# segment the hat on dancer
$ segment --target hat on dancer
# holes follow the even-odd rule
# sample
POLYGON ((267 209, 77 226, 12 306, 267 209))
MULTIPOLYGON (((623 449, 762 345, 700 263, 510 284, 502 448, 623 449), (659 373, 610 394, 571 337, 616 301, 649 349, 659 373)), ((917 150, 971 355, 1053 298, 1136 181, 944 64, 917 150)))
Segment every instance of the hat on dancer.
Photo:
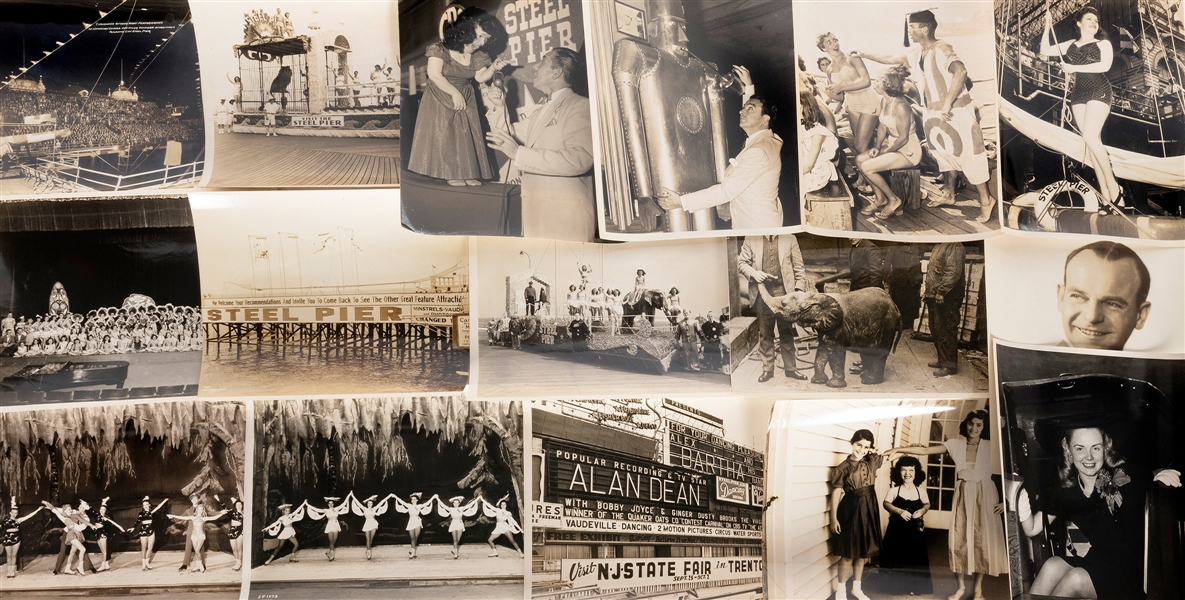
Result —
POLYGON ((104 497, 101 502, 101 507, 106 507, 110 498, 111 497, 104 497))
POLYGON ((362 501, 364 504, 367 503, 373 502, 377 499, 377 495, 371 495, 371 496, 367 498, 362 501))
POLYGON ((449 499, 450 504, 451 503, 458 503, 464 500, 464 496, 455 496, 449 499))
POLYGON ((11 509, 18 509, 17 499, 15 495, 11 497, 11 501, 10 505, 11 509))
POLYGON ((90 505, 84 500, 80 499, 78 503, 78 510, 81 511, 85 511, 89 509, 90 505))
POLYGON ((409 499, 418 499, 423 496, 421 492, 414 492, 409 495, 409 499))
POLYGON ((937 25, 937 21, 932 11, 934 9, 928 9, 907 14, 905 26, 903 45, 906 47, 910 47, 910 42, 908 24, 913 23, 927 24, 931 26, 931 34, 937 25))
POLYGON ((146 495, 146 496, 143 497, 142 502, 148 502, 150 501, 150 497, 146 495))
POLYGON ((283 504, 282 504, 277 507, 277 510, 282 510, 286 508, 291 508, 293 504, 287 503, 283 504))

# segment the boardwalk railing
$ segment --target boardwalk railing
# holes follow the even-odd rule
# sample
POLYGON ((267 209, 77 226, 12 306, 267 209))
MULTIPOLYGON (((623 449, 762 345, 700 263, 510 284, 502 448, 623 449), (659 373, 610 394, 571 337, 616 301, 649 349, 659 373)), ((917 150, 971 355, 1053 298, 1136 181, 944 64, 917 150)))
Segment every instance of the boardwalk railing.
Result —
POLYGON ((137 173, 121 174, 108 173, 82 167, 78 165, 54 159, 38 159, 38 170, 53 174, 49 177, 97 191, 110 191, 114 192, 161 187, 201 177, 204 170, 204 160, 198 160, 184 165, 170 166, 155 170, 137 173))

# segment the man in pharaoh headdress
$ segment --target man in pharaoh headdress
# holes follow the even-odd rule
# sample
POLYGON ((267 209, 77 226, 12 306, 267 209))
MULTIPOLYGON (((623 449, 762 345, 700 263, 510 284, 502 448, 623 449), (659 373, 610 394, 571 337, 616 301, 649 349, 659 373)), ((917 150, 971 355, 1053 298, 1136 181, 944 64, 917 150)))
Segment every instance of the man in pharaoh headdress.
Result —
POLYGON ((59 282, 54 283, 49 299, 49 309, 48 314, 53 316, 69 314, 70 310, 69 300, 63 285, 59 282))

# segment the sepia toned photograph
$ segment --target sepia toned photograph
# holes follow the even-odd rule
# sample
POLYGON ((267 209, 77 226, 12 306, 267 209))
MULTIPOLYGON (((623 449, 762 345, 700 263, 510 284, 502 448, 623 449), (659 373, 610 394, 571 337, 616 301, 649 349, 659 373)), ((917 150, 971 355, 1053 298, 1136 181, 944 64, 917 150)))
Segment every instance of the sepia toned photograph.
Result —
POLYGON ((560 399, 531 401, 532 547, 531 597, 546 600, 576 593, 586 597, 663 598, 763 598, 764 557, 761 537, 765 526, 766 428, 774 401, 731 397, 560 399))
POLYGON ((202 395, 321 394, 462 390, 469 380, 469 243, 465 238, 420 236, 390 225, 398 221, 399 203, 392 195, 376 192, 306 192, 196 193, 191 195, 201 271, 202 351, 202 395))
POLYGON ((1003 450, 1012 590, 1027 597, 1164 599, 1178 597, 1182 580, 1181 559, 1185 541, 1181 534, 1185 514, 1180 465, 1185 452, 1179 433, 1184 421, 1181 393, 1185 372, 1181 359, 1136 358, 1001 343, 994 346, 1004 428, 1003 450))
POLYGON ((0 406, 65 402, 98 401, 197 395, 202 343, 197 245, 188 200, 181 197, 92 198, 61 201, 32 200, 4 202, 0 211, 0 406))
POLYGON ((524 557, 523 421, 522 402, 478 402, 455 396, 355 397, 323 399, 261 400, 255 403, 254 535, 251 551, 251 593, 281 600, 345 594, 348 598, 522 598, 524 557))
POLYGON ((478 241, 480 301, 477 357, 479 394, 484 397, 588 394, 729 392, 728 304, 723 240, 614 245, 482 238, 478 241))
POLYGON ((1185 273, 1185 255, 1180 248, 1165 248, 1106 240, 1091 241, 1080 236, 1042 237, 1001 236, 986 241, 989 300, 993 307, 990 329, 994 338, 1022 343, 1077 348, 1102 352, 1185 353, 1185 317, 1179 301, 1185 294, 1185 284, 1179 274, 1185 273))
POLYGON ((770 233, 799 224, 796 160, 788 154, 797 139, 793 116, 794 97, 791 4, 777 0, 732 3, 709 0, 621 0, 590 3, 592 78, 596 92, 602 193, 598 216, 604 238, 626 240, 719 236, 742 230, 770 233))
POLYGON ((213 164, 203 186, 246 188, 319 187, 373 187, 398 185, 400 64, 395 8, 388 3, 340 1, 324 4, 280 1, 197 2, 195 6, 208 143, 212 146, 213 164))
POLYGON ((770 567, 768 593, 770 598, 843 599, 892 598, 1009 599, 1008 548, 1005 536, 1000 456, 992 408, 986 399, 848 400, 844 402, 804 400, 778 402, 771 420, 768 451, 771 455, 766 537, 770 567))
POLYGON ((914 244, 800 234, 728 238, 730 302, 729 341, 733 389, 739 393, 834 392, 903 392, 958 393, 986 392, 988 387, 986 299, 982 242, 914 244))
POLYGON ((850 231, 860 237, 898 240, 908 237, 926 241, 983 239, 998 230, 996 180, 998 146, 996 72, 991 34, 992 5, 980 2, 947 2, 936 8, 913 1, 867 2, 812 2, 794 2, 795 48, 798 58, 799 143, 803 222, 808 231, 850 231))
POLYGON ((588 89, 583 14, 586 2, 569 0, 531 5, 511 0, 400 0, 399 7, 400 38, 406 77, 403 87, 402 162, 403 226, 424 234, 460 234, 557 239, 590 243, 596 236, 590 95, 588 89))
POLYGON ((141 2, 103 0, 92 2, 5 2, 0 21, 0 198, 79 193, 128 192, 193 187, 207 170, 203 110, 194 25, 187 0, 152 0, 141 2))
POLYGON ((1180 3, 1144 0, 1105 0, 1048 3, 1030 0, 996 3, 996 52, 1000 67, 1001 161, 1002 218, 1005 226, 1015 231, 1075 233, 1150 240, 1185 240, 1185 172, 1180 167, 1185 158, 1185 27, 1180 3))
POLYGON ((5 556, 3 594, 24 597, 116 597, 175 594, 179 588, 200 598, 238 598, 242 580, 246 444, 245 405, 240 402, 183 402, 170 400, 135 404, 121 403, 0 413, 0 490, 5 500, 4 536, 5 556))

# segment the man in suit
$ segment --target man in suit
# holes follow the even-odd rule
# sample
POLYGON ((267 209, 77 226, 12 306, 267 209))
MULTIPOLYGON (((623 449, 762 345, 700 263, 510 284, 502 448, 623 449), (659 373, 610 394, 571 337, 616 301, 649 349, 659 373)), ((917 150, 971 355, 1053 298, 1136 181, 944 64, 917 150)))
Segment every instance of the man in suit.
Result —
POLYGON ((524 296, 526 307, 526 313, 529 317, 535 315, 536 311, 536 305, 537 297, 536 290, 533 286, 533 282, 529 281, 527 286, 524 291, 524 296))
POLYGON ((704 368, 711 371, 717 371, 722 368, 723 360, 721 345, 721 339, 723 332, 723 324, 715 319, 713 311, 709 311, 705 320, 700 328, 704 346, 704 368))
POLYGON ((964 247, 958 242, 937 244, 932 250, 927 270, 924 297, 928 310, 930 331, 936 348, 937 360, 927 365, 937 369, 932 373, 937 377, 949 376, 958 373, 958 340, 960 311, 965 294, 964 247))
POLYGON ((696 325, 690 318, 690 311, 685 309, 680 313, 678 322, 676 325, 676 332, 675 339, 680 345, 683 354, 685 366, 690 371, 699 371, 698 351, 698 342, 699 336, 696 325))
POLYGON ((536 66, 532 86, 548 95, 549 100, 524 121, 514 124, 515 136, 496 129, 486 134, 490 147, 509 157, 522 175, 522 224, 524 237, 541 237, 586 242, 594 240, 596 228, 595 205, 591 169, 593 165, 590 102, 572 90, 573 84, 585 77, 580 57, 574 50, 561 47, 548 52, 536 66))
POLYGON ((739 124, 748 137, 742 150, 729 164, 720 183, 704 189, 680 194, 675 190, 666 189, 656 200, 664 210, 683 209, 690 212, 726 204, 731 215, 733 230, 782 227, 782 208, 778 195, 781 167, 781 150, 783 142, 770 128, 777 115, 776 106, 769 100, 753 94, 753 85, 747 68, 736 66, 733 71, 744 87, 744 103, 739 116, 739 124))
POLYGON ((807 279, 799 245, 793 235, 774 236, 747 236, 738 255, 738 271, 749 280, 749 298, 756 310, 759 333, 758 351, 762 364, 762 373, 758 380, 759 384, 771 380, 776 366, 775 347, 775 326, 779 338, 778 349, 783 359, 784 374, 791 379, 806 381, 807 377, 797 372, 793 341, 794 335, 794 323, 779 316, 764 303, 757 286, 765 284, 771 296, 782 296, 791 291, 806 291, 807 279))
POLYGON ((1151 308, 1148 298, 1151 283, 1149 270, 1138 254, 1126 245, 1109 241, 1098 241, 1078 248, 1070 253, 1065 261, 1063 282, 1057 288, 1058 309, 1061 313, 1065 340, 1059 345, 1081 348, 1112 350, 1122 350, 1134 331, 1143 328, 1151 308))

